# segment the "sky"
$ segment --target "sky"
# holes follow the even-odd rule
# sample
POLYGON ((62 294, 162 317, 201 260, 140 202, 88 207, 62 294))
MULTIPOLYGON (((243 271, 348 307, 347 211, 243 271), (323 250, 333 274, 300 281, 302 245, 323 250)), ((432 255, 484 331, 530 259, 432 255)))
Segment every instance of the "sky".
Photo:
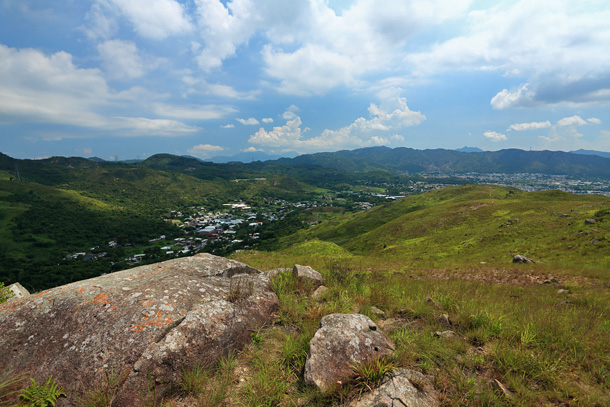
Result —
POLYGON ((374 146, 453 149, 472 145, 489 151, 510 148, 563 151, 582 149, 610 151, 610 4, 607 0, 527 0, 523 1, 419 0, 0 0, 0 152, 16 158, 42 158, 54 156, 99 157, 105 159, 143 159, 158 152, 206 158, 258 151, 276 155, 352 149, 374 146))

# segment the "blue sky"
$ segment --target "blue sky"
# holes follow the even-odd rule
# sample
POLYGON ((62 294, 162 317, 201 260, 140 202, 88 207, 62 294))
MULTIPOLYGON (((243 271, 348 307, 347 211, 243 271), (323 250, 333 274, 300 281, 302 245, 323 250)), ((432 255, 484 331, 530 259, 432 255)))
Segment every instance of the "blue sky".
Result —
POLYGON ((17 158, 41 158, 57 155, 128 159, 146 157, 156 153, 187 154, 203 158, 255 150, 277 155, 290 151, 306 153, 376 146, 455 149, 466 145, 491 150, 509 148, 562 150, 589 149, 610 151, 610 8, 608 0, 579 1, 545 0, 508 1, 432 0, 345 1, 341 0, 0 0, 0 151, 17 158))

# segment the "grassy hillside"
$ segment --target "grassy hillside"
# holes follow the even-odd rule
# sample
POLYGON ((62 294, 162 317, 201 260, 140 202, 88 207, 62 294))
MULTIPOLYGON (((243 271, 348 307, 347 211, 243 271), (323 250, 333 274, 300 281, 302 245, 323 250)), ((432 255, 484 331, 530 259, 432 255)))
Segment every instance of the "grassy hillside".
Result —
POLYGON ((521 254, 550 265, 605 269, 610 262, 610 199, 600 196, 584 196, 555 191, 528 192, 496 186, 462 186, 447 188, 405 198, 357 214, 340 217, 282 239, 278 247, 285 247, 309 239, 317 239, 334 243, 355 255, 401 261, 407 266, 420 267, 449 267, 453 265, 476 265, 480 264, 501 265, 511 261, 513 254, 521 254), (586 219, 596 219, 596 224, 585 223, 586 219))

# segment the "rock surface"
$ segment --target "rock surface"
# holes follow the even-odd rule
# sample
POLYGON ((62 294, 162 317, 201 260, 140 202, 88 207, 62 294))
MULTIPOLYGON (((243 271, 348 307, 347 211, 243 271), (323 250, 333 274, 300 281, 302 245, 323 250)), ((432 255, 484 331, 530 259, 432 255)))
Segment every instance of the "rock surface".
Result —
POLYGON ((523 264, 528 263, 536 263, 535 261, 531 259, 521 255, 515 255, 513 258, 512 262, 515 263, 519 263, 523 264))
POLYGON ((320 325, 310 343, 310 347, 305 366, 305 381, 315 385, 323 391, 331 390, 339 382, 343 382, 354 374, 351 366, 357 363, 388 355, 394 350, 394 344, 375 324, 371 319, 364 315, 358 314, 331 314, 322 318, 320 325))
POLYGON ((251 332, 270 322, 278 304, 277 296, 269 289, 269 279, 245 264, 206 254, 199 255, 135 268, 59 287, 0 305, 0 347, 3 355, 0 359, 0 371, 14 371, 34 377, 38 382, 43 382, 51 375, 68 392, 68 398, 59 400, 62 405, 74 405, 79 397, 100 384, 106 373, 118 374, 121 379, 113 406, 140 406, 142 394, 147 395, 150 383, 156 385, 155 396, 160 398, 177 382, 183 369, 196 363, 211 364, 249 340, 251 332))
POLYGON ((312 297, 313 298, 317 300, 322 300, 322 299, 324 295, 328 290, 328 288, 322 285, 322 286, 319 287, 313 292, 312 297))
POLYGON ((29 291, 23 287, 20 283, 14 283, 7 287, 8 291, 9 289, 13 295, 14 296, 10 298, 22 298, 26 297, 30 295, 29 291))
POLYGON ((319 287, 323 282, 323 278, 321 274, 309 266, 295 265, 292 272, 295 279, 302 281, 311 282, 314 287, 319 287))
POLYGON ((433 388, 428 379, 420 373, 406 369, 399 369, 385 376, 381 385, 369 392, 364 394, 349 404, 349 407, 435 407, 440 405, 438 398, 438 394, 433 388))

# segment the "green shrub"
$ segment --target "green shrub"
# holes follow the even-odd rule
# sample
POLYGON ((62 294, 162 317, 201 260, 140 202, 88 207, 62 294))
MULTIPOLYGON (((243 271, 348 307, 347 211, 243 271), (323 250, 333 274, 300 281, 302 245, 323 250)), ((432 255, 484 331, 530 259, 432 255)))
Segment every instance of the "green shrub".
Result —
POLYGON ((30 407, 43 407, 54 406, 58 398, 66 395, 62 388, 57 385, 51 375, 43 385, 38 385, 35 379, 31 378, 31 385, 21 391, 19 397, 21 404, 30 407))

